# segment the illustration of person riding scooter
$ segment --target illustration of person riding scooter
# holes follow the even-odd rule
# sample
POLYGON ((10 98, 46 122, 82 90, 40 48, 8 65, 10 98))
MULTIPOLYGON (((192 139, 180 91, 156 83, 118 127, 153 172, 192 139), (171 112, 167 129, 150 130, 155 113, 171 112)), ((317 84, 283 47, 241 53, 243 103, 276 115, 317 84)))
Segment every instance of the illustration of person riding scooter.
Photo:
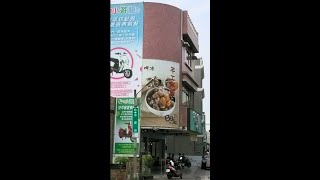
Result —
MULTIPOLYGON (((132 70, 130 69, 125 69, 125 65, 129 66, 129 60, 127 56, 126 55, 122 55, 121 57, 120 55, 120 60, 116 58, 110 58, 110 73, 114 74, 113 73, 113 72, 118 73, 123 73, 126 78, 131 78, 132 76, 132 70)), ((119 55, 121 54, 119 53, 118 53, 119 55)))
POLYGON ((130 138, 131 141, 133 141, 132 138, 132 127, 130 122, 128 123, 124 123, 127 124, 128 124, 128 128, 122 129, 124 128, 120 128, 118 132, 119 136, 121 139, 126 138, 124 139, 129 138, 130 138))

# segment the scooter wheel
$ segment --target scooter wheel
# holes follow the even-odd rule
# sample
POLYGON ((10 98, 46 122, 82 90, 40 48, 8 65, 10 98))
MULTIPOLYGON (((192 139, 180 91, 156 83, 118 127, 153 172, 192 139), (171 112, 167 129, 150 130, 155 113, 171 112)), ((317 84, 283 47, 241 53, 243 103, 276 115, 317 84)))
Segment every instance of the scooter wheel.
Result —
POLYGON ((168 175, 167 176, 168 179, 172 179, 172 176, 168 175))
POLYGON ((125 71, 124 69, 124 76, 127 78, 131 78, 132 76, 132 71, 130 69, 126 69, 125 71))

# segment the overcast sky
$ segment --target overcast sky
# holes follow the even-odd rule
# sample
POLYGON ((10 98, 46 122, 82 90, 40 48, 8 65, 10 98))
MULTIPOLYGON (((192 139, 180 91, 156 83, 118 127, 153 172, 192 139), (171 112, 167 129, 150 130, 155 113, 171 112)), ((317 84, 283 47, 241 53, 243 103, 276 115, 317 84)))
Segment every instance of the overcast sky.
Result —
POLYGON ((209 130, 210 128, 210 68, 210 11, 210 0, 143 0, 145 1, 139 0, 111 0, 111 3, 122 3, 145 2, 157 2, 172 5, 179 8, 183 10, 187 10, 192 21, 195 27, 199 34, 199 53, 195 55, 203 58, 205 69, 205 77, 203 81, 203 86, 205 93, 205 97, 203 101, 203 105, 204 109, 203 110, 206 115, 206 125, 207 123, 206 129, 209 130))

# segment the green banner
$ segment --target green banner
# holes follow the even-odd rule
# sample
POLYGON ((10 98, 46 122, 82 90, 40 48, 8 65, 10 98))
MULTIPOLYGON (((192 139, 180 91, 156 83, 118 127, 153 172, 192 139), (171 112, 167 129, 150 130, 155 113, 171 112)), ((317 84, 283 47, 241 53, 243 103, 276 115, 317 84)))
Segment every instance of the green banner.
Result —
MULTIPOLYGON (((132 143, 115 143, 115 154, 132 154, 133 156, 134 152, 134 144, 132 143)), ((137 144, 137 149, 139 146, 139 144, 137 144)))
POLYGON ((139 113, 138 108, 133 108, 133 131, 134 133, 138 133, 139 124, 138 119, 139 121, 139 113))
POLYGON ((132 113, 134 106, 134 98, 119 98, 118 97, 117 102, 116 122, 125 121, 132 121, 133 114, 132 113))
POLYGON ((128 156, 133 156, 134 150, 134 141, 132 137, 133 133, 132 122, 133 118, 134 98, 117 98, 116 101, 116 110, 115 125, 114 144, 115 142, 114 149, 114 154, 128 154, 128 156))
POLYGON ((189 109, 189 130, 196 132, 199 134, 202 134, 203 132, 203 131, 202 124, 203 126, 202 119, 202 115, 191 109, 189 109))

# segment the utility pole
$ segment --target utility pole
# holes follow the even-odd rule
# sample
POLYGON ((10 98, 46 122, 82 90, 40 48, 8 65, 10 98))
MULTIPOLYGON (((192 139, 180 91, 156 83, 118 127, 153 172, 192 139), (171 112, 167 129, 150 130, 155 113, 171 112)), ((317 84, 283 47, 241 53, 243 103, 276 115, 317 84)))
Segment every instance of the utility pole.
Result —
MULTIPOLYGON (((137 94, 140 93, 142 89, 143 89, 153 82, 155 79, 156 81, 156 77, 155 77, 152 79, 143 87, 142 86, 141 90, 137 93, 135 88, 134 91, 134 100, 133 117, 133 135, 132 137, 134 141, 134 149, 133 166, 133 179, 137 179, 137 149, 138 151, 137 142, 137 138, 139 137, 140 127, 138 122, 140 118, 140 110, 139 106, 140 104, 138 103, 137 94)), ((140 155, 140 159, 142 158, 140 155)))
POLYGON ((137 96, 136 89, 134 89, 134 102, 133 119, 133 132, 134 146, 134 150, 133 167, 133 178, 136 179, 137 177, 137 148, 138 150, 137 145, 137 139, 138 137, 136 136, 137 132, 135 130, 135 123, 138 123, 135 121, 139 118, 138 113, 134 113, 137 112, 138 106, 138 101, 137 96))
POLYGON ((134 138, 134 155, 133 164, 134 162, 133 169, 133 179, 137 179, 137 138, 134 138))

